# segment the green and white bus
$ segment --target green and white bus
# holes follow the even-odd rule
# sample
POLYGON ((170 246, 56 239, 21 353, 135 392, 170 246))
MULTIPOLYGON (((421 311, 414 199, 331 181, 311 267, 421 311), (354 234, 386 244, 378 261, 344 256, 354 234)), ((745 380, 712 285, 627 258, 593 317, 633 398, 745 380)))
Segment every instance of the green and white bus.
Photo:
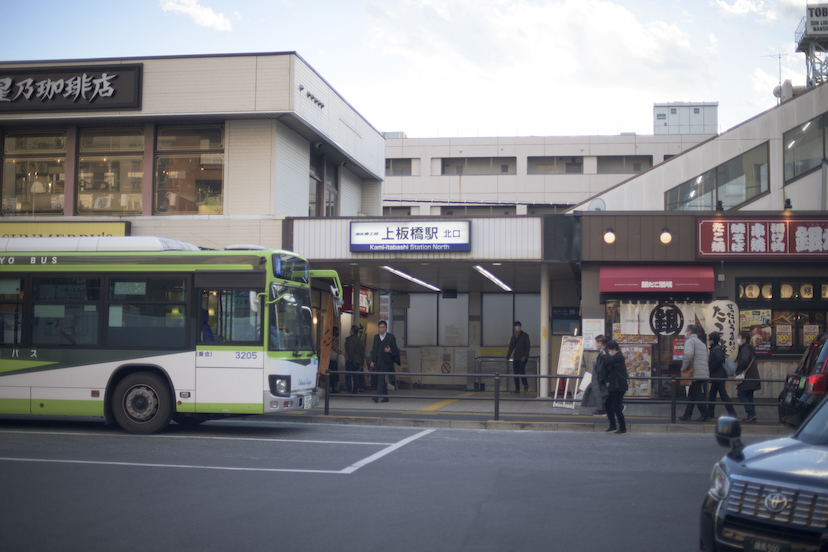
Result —
POLYGON ((171 420, 188 426, 218 417, 275 413, 312 408, 319 403, 318 370, 310 284, 311 278, 331 278, 335 306, 341 302, 342 290, 336 271, 309 271, 307 261, 290 252, 251 246, 232 246, 223 251, 203 250, 179 241, 155 237, 70 237, 62 238, 0 238, 0 414, 102 417, 133 433, 153 433, 166 427, 171 420))

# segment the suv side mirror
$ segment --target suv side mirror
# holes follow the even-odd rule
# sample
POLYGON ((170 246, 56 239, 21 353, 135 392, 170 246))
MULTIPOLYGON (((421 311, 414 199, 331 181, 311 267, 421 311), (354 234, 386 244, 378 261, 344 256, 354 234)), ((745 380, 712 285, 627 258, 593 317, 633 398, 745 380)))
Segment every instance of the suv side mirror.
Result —
POLYGON ((729 457, 738 460, 742 457, 742 451, 744 447, 741 440, 741 427, 740 423, 736 418, 724 416, 718 419, 715 434, 718 444, 722 446, 730 448, 729 457))

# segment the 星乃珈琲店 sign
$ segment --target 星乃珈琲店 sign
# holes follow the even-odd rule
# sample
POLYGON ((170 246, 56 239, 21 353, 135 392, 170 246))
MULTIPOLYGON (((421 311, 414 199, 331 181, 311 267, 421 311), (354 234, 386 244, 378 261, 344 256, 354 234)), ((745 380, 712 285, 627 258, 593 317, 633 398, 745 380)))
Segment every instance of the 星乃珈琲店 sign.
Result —
POLYGON ((798 219, 794 218, 776 219, 717 219, 698 219, 698 243, 697 258, 796 258, 828 258, 828 219, 798 219))
POLYGON ((350 252, 414 252, 471 251, 470 221, 417 220, 413 221, 350 222, 350 252))

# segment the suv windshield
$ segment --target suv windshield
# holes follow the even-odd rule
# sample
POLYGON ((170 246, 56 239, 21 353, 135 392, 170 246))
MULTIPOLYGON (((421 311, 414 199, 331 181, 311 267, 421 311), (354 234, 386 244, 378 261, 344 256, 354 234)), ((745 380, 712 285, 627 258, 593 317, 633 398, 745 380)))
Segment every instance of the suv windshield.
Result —
POLYGON ((824 445, 828 445, 828 402, 824 402, 821 406, 801 429, 797 435, 798 439, 809 444, 824 445))
POLYGON ((270 301, 276 300, 271 306, 269 336, 269 350, 280 351, 314 351, 313 321, 310 295, 309 290, 285 285, 272 284, 270 301))

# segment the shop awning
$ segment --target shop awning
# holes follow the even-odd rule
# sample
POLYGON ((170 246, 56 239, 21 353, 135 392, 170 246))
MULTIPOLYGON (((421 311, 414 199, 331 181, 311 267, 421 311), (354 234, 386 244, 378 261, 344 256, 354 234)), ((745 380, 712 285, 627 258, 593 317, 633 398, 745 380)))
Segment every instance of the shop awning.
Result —
POLYGON ((714 291, 715 285, 715 278, 712 266, 606 266, 600 268, 599 289, 600 293, 637 292, 694 292, 709 293, 714 291))

